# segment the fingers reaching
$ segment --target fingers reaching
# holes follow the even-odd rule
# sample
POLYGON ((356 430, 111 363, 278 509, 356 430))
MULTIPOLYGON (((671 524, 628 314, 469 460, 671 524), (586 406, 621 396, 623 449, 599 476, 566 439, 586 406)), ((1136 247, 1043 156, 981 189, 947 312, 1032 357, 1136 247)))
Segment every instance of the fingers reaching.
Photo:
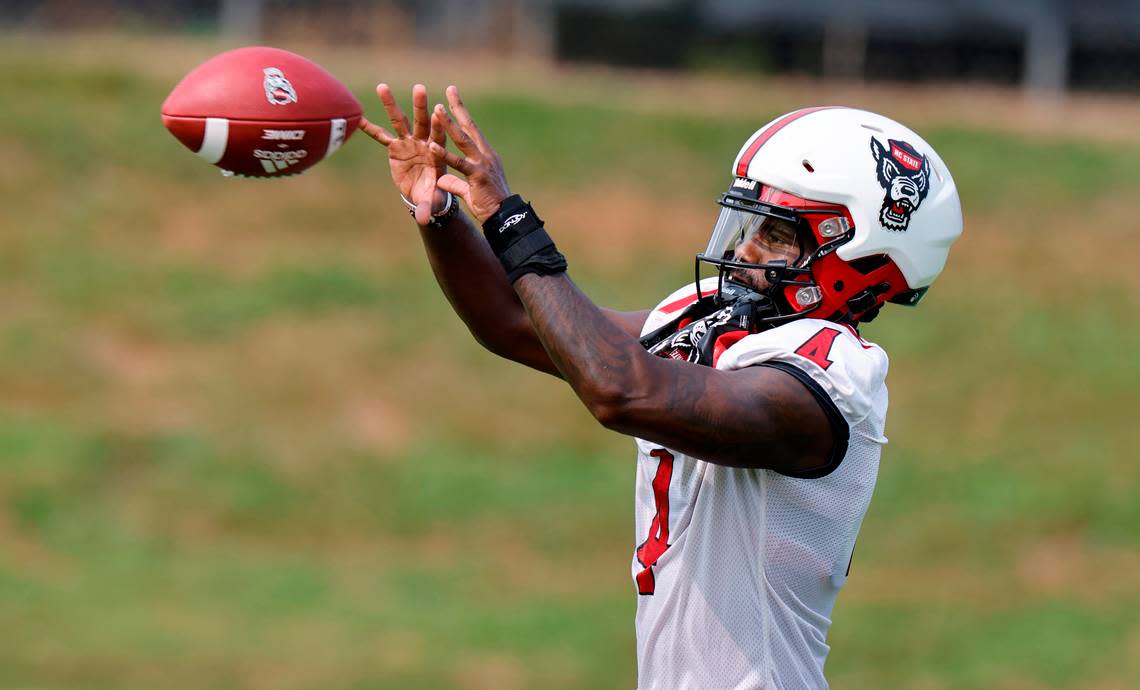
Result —
POLYGON ((417 139, 426 140, 429 134, 429 121, 427 101, 427 88, 422 84, 414 84, 412 91, 413 117, 414 128, 413 131, 413 137, 417 139))
MULTIPOLYGON (((451 111, 461 130, 467 135, 476 149, 481 153, 489 152, 490 148, 480 130, 471 117, 462 101, 456 86, 450 84, 445 91, 451 111)), ((449 133, 458 146, 459 142, 449 127, 449 133)), ((459 147, 466 152, 468 151, 461 146, 459 147)))
POLYGON ((448 135, 460 150, 468 157, 478 157, 482 154, 479 147, 473 140, 447 112, 442 105, 437 105, 433 114, 443 125, 448 135))
POLYGON ((437 104, 431 115, 429 137, 431 142, 437 144, 443 148, 446 144, 446 125, 442 117, 444 113, 442 105, 437 104))
POLYGON ((376 91, 388 114, 394 131, 397 137, 401 137, 408 136, 410 132, 410 126, 406 116, 397 104, 390 88, 388 84, 382 83, 376 87, 376 91))
POLYGON ((437 104, 429 115, 427 104, 427 88, 422 84, 414 85, 412 91, 413 119, 411 123, 398 105, 389 85, 383 82, 377 86, 376 91, 389 117, 394 134, 362 117, 360 128, 371 137, 386 146, 397 138, 411 137, 422 140, 430 140, 442 146, 445 142, 446 136, 450 136, 460 150, 472 158, 486 155, 491 149, 481 131, 471 117, 460 97, 457 88, 453 85, 447 88, 447 96, 451 114, 441 104, 437 104))
POLYGON ((463 198, 470 213, 481 223, 493 214, 511 193, 498 155, 475 124, 463 103, 455 86, 449 86, 446 91, 451 113, 438 104, 433 111, 433 127, 439 129, 441 124, 462 154, 450 152, 434 139, 428 146, 439 171, 445 165, 457 173, 439 176, 436 181, 437 187, 463 198))
POLYGON ((462 198, 471 214, 482 221, 491 215, 510 193, 500 159, 472 118, 454 85, 448 87, 446 92, 448 107, 438 104, 429 110, 426 86, 417 83, 412 88, 412 120, 400 108, 389 85, 381 82, 375 89, 392 125, 387 129, 362 117, 359 127, 369 136, 388 148, 388 158, 393 180, 401 193, 415 205, 414 214, 420 226, 430 222, 434 199, 442 190, 462 198), (458 152, 447 150, 448 137, 454 142, 458 152))
POLYGON ((360 121, 359 128, 367 135, 386 147, 394 141, 395 137, 384 128, 362 117, 360 121))

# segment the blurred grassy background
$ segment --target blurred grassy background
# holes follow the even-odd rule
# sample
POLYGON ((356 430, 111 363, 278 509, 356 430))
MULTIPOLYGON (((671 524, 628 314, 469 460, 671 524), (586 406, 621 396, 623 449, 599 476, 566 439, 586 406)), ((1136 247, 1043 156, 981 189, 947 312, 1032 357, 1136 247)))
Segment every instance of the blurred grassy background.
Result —
MULTIPOLYGON (((181 74, 224 47, 213 42, 97 36, 64 40, 5 35, 0 40, 0 625, 0 686, 16 688, 630 688, 635 684, 631 582, 633 448, 629 441, 598 428, 559 381, 497 361, 476 346, 436 290, 410 222, 390 187, 383 151, 359 135, 333 158, 301 177, 273 182, 224 179, 162 130, 157 108, 181 74)), ((1140 407, 1139 137, 1137 101, 1080 99, 1035 108, 1015 94, 973 88, 863 88, 707 74, 680 76, 286 46, 313 57, 347 80, 373 117, 384 120, 370 87, 382 78, 406 95, 414 80, 465 86, 468 104, 505 160, 514 187, 540 205, 586 292, 610 307, 642 308, 691 278, 691 255, 703 245, 736 148, 754 129, 782 111, 818 102, 842 102, 887 112, 923 132, 949 163, 962 192, 968 226, 945 274, 919 310, 892 309, 866 332, 892 354, 892 407, 880 481, 835 618, 828 672, 835 689, 1140 688, 1140 481, 1134 416, 1140 407)))

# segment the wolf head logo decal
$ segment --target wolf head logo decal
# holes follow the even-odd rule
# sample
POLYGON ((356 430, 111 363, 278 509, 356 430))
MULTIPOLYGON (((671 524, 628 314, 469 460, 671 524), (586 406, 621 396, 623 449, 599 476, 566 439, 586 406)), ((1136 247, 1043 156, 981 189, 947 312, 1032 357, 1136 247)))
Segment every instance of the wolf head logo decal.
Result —
POLYGON ((297 94, 293 86, 279 68, 270 67, 263 69, 264 78, 263 85, 267 101, 273 105, 285 105, 298 102, 297 94))
POLYGON ((930 164, 926 156, 920 153, 909 143, 892 139, 888 140, 889 149, 872 136, 870 144, 872 153, 877 163, 878 182, 886 192, 879 216, 880 223, 887 229, 901 232, 907 229, 911 216, 918 208, 927 195, 929 188, 930 164))

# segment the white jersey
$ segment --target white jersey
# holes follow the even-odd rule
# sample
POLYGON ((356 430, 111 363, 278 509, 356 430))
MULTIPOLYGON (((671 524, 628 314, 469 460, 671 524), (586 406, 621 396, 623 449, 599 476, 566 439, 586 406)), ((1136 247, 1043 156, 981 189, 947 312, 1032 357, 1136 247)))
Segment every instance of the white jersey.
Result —
MULTIPOLYGON (((716 465, 637 439, 638 457, 635 515, 636 537, 632 571, 639 594, 636 621, 639 689, 644 690, 817 690, 828 687, 822 671, 829 648, 826 641, 833 604, 847 576, 856 539, 875 484, 885 425, 887 356, 881 348, 863 340, 852 328, 827 321, 804 319, 740 339, 720 355, 714 366, 724 371, 759 365, 778 367, 799 378, 820 401, 836 429, 837 451, 830 467, 808 478, 787 476, 771 470, 733 468, 716 465)), ((664 325, 695 298, 692 286, 667 297, 651 314, 642 330, 646 334, 664 325)))

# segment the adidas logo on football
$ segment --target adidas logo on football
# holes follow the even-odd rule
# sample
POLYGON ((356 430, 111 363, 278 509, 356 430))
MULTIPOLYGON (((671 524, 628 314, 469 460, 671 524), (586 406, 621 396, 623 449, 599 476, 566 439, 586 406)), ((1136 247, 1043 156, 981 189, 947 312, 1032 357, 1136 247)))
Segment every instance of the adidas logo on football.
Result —
POLYGON ((286 169, 291 166, 296 165, 299 161, 307 156, 307 151, 303 149, 282 151, 271 151, 259 149, 255 149, 253 152, 254 157, 257 158, 267 173, 272 174, 286 169))

